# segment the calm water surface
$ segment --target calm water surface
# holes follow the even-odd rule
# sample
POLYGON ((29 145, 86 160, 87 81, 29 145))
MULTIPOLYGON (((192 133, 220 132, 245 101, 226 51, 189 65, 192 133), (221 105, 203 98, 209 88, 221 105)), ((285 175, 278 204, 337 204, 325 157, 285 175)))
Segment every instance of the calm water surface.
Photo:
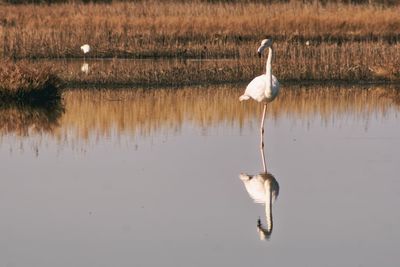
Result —
POLYGON ((0 182, 0 266, 292 266, 400 266, 400 214, 398 210, 400 195, 399 163, 400 133, 399 102, 392 90, 380 88, 303 88, 287 89, 267 110, 265 140, 266 167, 279 184, 279 195, 272 207, 273 228, 270 238, 262 241, 257 225, 259 217, 263 225, 267 225, 266 210, 263 204, 255 203, 239 177, 240 173, 259 174, 263 169, 259 147, 259 123, 262 107, 253 102, 241 103, 237 101, 242 89, 227 86, 219 88, 185 88, 174 90, 69 91, 65 93, 63 102, 47 108, 7 106, 0 109, 0 159, 2 171, 0 182))

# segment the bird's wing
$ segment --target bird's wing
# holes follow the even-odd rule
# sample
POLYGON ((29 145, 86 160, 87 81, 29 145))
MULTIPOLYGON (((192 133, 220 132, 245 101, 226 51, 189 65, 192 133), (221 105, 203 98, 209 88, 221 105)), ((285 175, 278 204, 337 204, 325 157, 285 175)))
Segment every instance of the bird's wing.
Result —
POLYGON ((280 86, 279 81, 277 79, 273 74, 272 76, 272 87, 275 88, 273 87, 278 87, 279 89, 280 86))
POLYGON ((255 77, 247 86, 244 95, 250 96, 250 97, 259 102, 260 102, 264 99, 265 95, 264 93, 265 91, 265 86, 266 80, 265 75, 266 74, 255 77))
POLYGON ((259 178, 258 176, 254 176, 252 179, 245 181, 243 181, 246 189, 250 197, 257 203, 265 203, 265 199, 266 195, 264 184, 264 180, 259 178))

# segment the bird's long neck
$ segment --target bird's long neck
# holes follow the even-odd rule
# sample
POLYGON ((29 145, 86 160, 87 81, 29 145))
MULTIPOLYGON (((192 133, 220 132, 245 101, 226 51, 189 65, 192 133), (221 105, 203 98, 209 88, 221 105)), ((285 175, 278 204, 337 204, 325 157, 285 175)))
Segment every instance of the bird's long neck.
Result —
POLYGON ((273 226, 272 215, 272 194, 271 185, 269 181, 265 181, 264 187, 265 187, 266 192, 265 203, 265 207, 266 219, 267 225, 266 229, 270 234, 272 231, 273 226))
POLYGON ((272 86, 272 63, 273 51, 271 47, 268 47, 269 51, 267 60, 266 65, 266 77, 267 81, 266 86, 266 90, 271 90, 272 86))
POLYGON ((260 223, 259 222, 258 229, 260 232, 260 237, 262 240, 267 239, 269 239, 272 233, 273 226, 272 211, 272 197, 271 184, 269 181, 265 181, 264 185, 266 194, 265 199, 265 207, 266 223, 266 227, 265 227, 260 223))

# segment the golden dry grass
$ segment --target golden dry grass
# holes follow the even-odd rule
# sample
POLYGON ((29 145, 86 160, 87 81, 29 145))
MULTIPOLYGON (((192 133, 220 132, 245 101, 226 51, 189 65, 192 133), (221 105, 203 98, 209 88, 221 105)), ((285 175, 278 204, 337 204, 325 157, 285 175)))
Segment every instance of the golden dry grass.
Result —
POLYGON ((400 81, 400 6, 358 5, 330 4, 323 6, 316 4, 305 4, 297 2, 268 4, 245 2, 213 3, 198 1, 188 3, 181 1, 158 2, 154 1, 118 2, 110 4, 93 4, 71 3, 52 5, 2 5, 0 11, 0 53, 6 58, 48 58, 83 57, 79 47, 86 42, 93 48, 87 57, 105 57, 150 58, 169 57, 183 59, 230 58, 239 60, 222 63, 214 63, 179 65, 153 64, 152 68, 116 63, 109 69, 102 69, 94 65, 86 77, 58 67, 60 74, 69 84, 84 85, 102 85, 116 83, 122 85, 152 85, 195 84, 207 81, 215 83, 226 82, 248 81, 260 72, 262 64, 255 57, 255 51, 260 41, 267 33, 275 38, 275 49, 274 74, 282 81, 312 80, 379 81, 400 81))
MULTIPOLYGON (((44 64, 50 65, 55 72, 70 86, 78 87, 83 86, 117 86, 121 87, 162 86, 169 85, 176 86, 202 84, 233 83, 248 83, 255 77, 265 72, 265 58, 261 59, 255 57, 246 59, 218 60, 124 60, 88 61, 88 73, 81 72, 82 61, 52 61, 48 62, 40 61, 31 63, 39 67, 44 64)), ((400 54, 396 51, 400 49, 400 44, 391 46, 382 44, 377 44, 365 46, 361 44, 346 44, 337 49, 331 45, 321 45, 317 49, 309 46, 297 47, 277 47, 275 59, 273 63, 273 73, 282 82, 289 81, 296 82, 319 81, 342 81, 395 82, 400 81, 400 54), (362 51, 366 51, 371 58, 365 57, 362 51), (351 46, 355 49, 347 49, 351 46)))
POLYGON ((9 61, 0 61, 0 105, 4 102, 16 101, 29 102, 40 102, 45 103, 45 102, 60 98, 62 83, 58 76, 54 74, 50 67, 39 66, 35 66, 26 62, 20 62, 16 63, 9 61))
POLYGON ((383 41, 392 43, 399 41, 400 17, 400 7, 362 6, 332 4, 324 7, 314 4, 304 4, 293 2, 281 4, 243 3, 172 2, 145 1, 141 2, 104 4, 82 4, 74 3, 46 6, 27 5, 21 6, 4 5, 0 10, 2 39, 0 46, 6 56, 18 57, 51 57, 82 56, 79 49, 81 44, 88 43, 94 48, 90 56, 99 57, 127 56, 132 57, 163 56, 194 57, 241 57, 253 55, 254 44, 267 34, 274 36, 279 42, 288 42, 312 40, 317 43, 322 41, 335 42, 342 42, 358 40, 383 41))

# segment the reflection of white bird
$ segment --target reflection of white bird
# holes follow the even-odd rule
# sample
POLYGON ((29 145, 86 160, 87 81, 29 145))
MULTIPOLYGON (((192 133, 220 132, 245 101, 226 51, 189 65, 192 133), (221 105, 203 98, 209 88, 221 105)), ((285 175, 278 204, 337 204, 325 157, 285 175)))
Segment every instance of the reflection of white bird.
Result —
POLYGON ((273 227, 272 212, 272 203, 275 201, 279 194, 279 185, 278 183, 272 174, 265 172, 258 175, 252 176, 245 174, 240 174, 240 178, 243 182, 248 193, 253 200, 257 203, 265 204, 265 212, 267 225, 265 228, 262 224, 260 219, 258 219, 257 228, 259 232, 261 240, 267 239, 271 236, 273 227))
POLYGON ((81 67, 81 71, 86 74, 88 74, 89 70, 89 67, 88 63, 83 63, 83 65, 81 67))
POLYGON ((265 48, 269 48, 268 58, 266 64, 266 74, 261 75, 253 79, 248 85, 243 95, 239 99, 240 101, 247 100, 251 98, 259 102, 264 102, 264 108, 261 123, 260 129, 261 133, 261 147, 263 147, 264 122, 267 105, 267 103, 273 101, 279 93, 280 86, 278 81, 274 75, 272 75, 272 61, 273 53, 272 46, 273 42, 272 37, 268 39, 264 39, 261 43, 261 45, 258 49, 258 54, 260 58, 265 48))

